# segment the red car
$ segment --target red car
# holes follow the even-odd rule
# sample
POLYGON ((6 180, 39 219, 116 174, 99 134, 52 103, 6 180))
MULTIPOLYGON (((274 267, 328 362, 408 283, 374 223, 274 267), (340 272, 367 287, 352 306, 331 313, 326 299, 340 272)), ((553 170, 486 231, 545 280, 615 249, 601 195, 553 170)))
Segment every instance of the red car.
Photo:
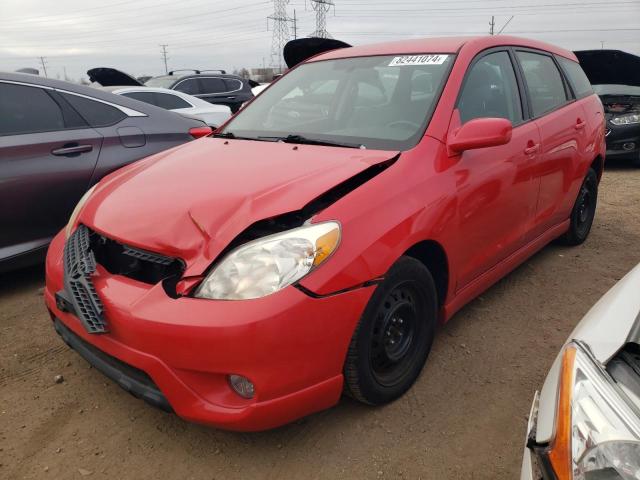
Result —
POLYGON ((259 430, 274 427, 337 404, 343 392, 372 406, 395 400, 411 387, 423 368, 438 324, 447 321, 461 307, 555 238, 576 246, 586 239, 593 221, 605 153, 603 108, 571 52, 543 43, 504 36, 488 37, 427 39, 339 49, 313 57, 290 70, 213 135, 152 156, 107 176, 79 203, 66 228, 50 245, 47 262, 46 302, 59 335, 91 363, 136 396, 189 420, 235 430, 259 430))

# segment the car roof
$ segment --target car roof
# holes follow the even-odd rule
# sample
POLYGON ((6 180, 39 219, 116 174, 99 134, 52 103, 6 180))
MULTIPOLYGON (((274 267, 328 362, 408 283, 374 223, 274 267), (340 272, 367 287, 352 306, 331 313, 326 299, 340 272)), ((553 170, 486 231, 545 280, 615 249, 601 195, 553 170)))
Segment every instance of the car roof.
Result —
POLYGON ((110 103, 135 110, 148 115, 153 114, 162 116, 166 115, 166 110, 119 95, 113 94, 104 87, 98 88, 76 84, 65 81, 52 79, 35 75, 6 72, 0 72, 0 81, 6 81, 38 86, 42 86, 66 91, 95 98, 110 103))
POLYGON ((570 51, 544 42, 512 36, 496 35, 492 36, 469 36, 424 38, 381 43, 342 48, 324 53, 314 57, 308 61, 317 61, 364 56, 431 53, 448 53, 453 54, 457 53, 463 48, 468 48, 479 51, 498 46, 519 46, 543 50, 552 53, 577 61, 575 55, 570 51))
POLYGON ((161 75, 153 77, 153 79, 164 78, 172 78, 176 80, 181 80, 186 78, 195 77, 215 77, 230 78, 239 80, 243 81, 242 77, 236 75, 225 73, 218 73, 214 71, 209 72, 203 71, 199 73, 184 73, 168 75, 161 75))

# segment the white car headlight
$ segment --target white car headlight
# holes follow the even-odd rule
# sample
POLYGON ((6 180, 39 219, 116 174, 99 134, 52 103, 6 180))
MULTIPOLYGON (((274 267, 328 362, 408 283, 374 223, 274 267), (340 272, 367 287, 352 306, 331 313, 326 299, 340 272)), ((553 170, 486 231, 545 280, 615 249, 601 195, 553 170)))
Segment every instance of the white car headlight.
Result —
POLYGON ((88 199, 96 188, 97 184, 96 184, 87 191, 81 198, 76 205, 65 228, 65 236, 68 240, 75 226, 78 217, 81 211, 88 199))
POLYGON ((339 223, 333 221, 308 225, 258 239, 241 246, 229 253, 209 274, 195 292, 195 297, 222 300, 240 300, 260 298, 278 291, 299 280, 325 261, 335 250, 339 244, 341 232, 339 223))
POLYGON ((571 343, 564 350, 556 416, 556 432, 548 456, 558 478, 580 480, 612 479, 631 480, 640 480, 640 419, 613 381, 600 364, 579 345, 571 343))
POLYGON ((618 126, 623 125, 636 124, 640 123, 640 114, 629 114, 613 117, 610 121, 611 123, 618 126))

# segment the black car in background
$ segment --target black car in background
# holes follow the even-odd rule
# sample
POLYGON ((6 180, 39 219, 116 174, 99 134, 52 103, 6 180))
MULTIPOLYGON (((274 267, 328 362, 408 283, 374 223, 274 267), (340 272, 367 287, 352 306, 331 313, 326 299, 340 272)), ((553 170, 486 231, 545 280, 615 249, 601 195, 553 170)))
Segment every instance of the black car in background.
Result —
POLYGON ((640 167, 640 57, 632 54, 617 50, 606 50, 575 51, 575 53, 594 90, 601 99, 605 110, 606 126, 607 159, 617 159, 634 162, 640 167))
POLYGON ((228 74, 223 70, 174 70, 165 75, 149 78, 144 84, 131 76, 116 69, 105 67, 99 67, 87 71, 90 81, 98 83, 104 87, 113 86, 120 86, 143 85, 171 89, 195 96, 214 104, 225 105, 229 107, 233 113, 237 112, 244 103, 254 97, 251 88, 259 84, 235 75, 228 74))
POLYGON ((150 155, 210 133, 211 129, 202 122, 131 99, 87 87, 26 74, 0 73, 0 207, 0 272, 35 263, 43 259, 50 239, 66 224, 75 205, 86 191, 102 177, 120 167, 150 155))

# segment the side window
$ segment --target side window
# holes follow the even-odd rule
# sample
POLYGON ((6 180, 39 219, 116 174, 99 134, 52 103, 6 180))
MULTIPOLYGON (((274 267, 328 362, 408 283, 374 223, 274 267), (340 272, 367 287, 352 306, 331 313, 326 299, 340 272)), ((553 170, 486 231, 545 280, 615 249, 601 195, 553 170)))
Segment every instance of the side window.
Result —
POLYGON ((156 92, 154 93, 155 99, 155 104, 160 107, 169 110, 179 109, 186 108, 190 108, 193 106, 181 98, 177 95, 165 93, 156 92))
POLYGON ((242 82, 238 80, 234 79, 224 79, 225 87, 225 91, 230 92, 241 90, 243 86, 242 82))
POLYGON ((66 128, 62 111, 58 105, 44 89, 36 87, 4 83, 0 83, 0 136, 62 130, 66 128))
POLYGON ((173 89, 181 92, 193 95, 201 93, 200 90, 197 79, 193 78, 179 82, 173 89))
POLYGON ((529 93, 532 108, 534 117, 537 117, 554 109, 568 101, 562 77, 552 58, 548 55, 522 51, 518 51, 517 56, 522 68, 529 93))
POLYGON ((566 58, 557 56, 557 58, 566 75, 567 75, 577 98, 581 98, 589 95, 593 93, 593 90, 590 82, 579 63, 578 63, 566 58))
POLYGON ((62 93, 63 96, 72 106, 88 123, 91 127, 102 127, 114 125, 128 116, 118 109, 112 106, 83 97, 71 94, 62 93))
POLYGON ((478 61, 474 63, 466 78, 458 103, 462 123, 477 118, 494 117, 507 119, 516 124, 522 121, 523 117, 521 104, 516 77, 509 55, 506 51, 500 51, 483 56, 478 61))
POLYGON ((122 94, 123 96, 144 102, 149 104, 156 105, 154 97, 153 92, 127 92, 122 94))
POLYGON ((209 94, 222 93, 228 91, 224 80, 220 78, 207 77, 205 78, 200 78, 200 82, 203 94, 209 94))

